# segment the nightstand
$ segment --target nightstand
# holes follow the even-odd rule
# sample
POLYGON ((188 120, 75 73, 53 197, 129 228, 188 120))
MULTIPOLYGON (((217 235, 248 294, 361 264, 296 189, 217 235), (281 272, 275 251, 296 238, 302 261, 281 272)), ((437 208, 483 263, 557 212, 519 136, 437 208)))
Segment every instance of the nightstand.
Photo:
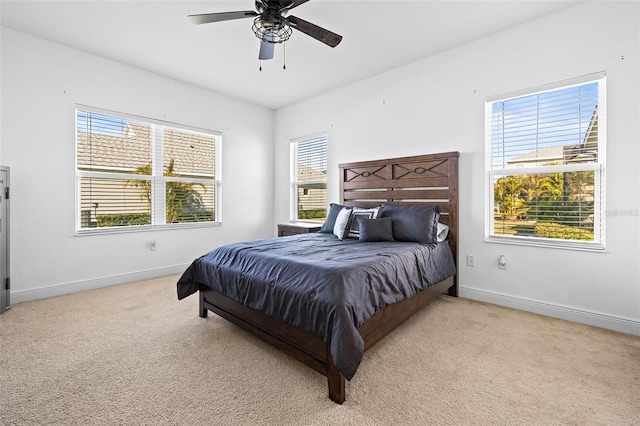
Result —
POLYGON ((320 230, 322 225, 320 224, 300 222, 293 222, 295 223, 282 224, 278 224, 278 237, 288 236, 292 235, 310 233, 316 232, 320 230))

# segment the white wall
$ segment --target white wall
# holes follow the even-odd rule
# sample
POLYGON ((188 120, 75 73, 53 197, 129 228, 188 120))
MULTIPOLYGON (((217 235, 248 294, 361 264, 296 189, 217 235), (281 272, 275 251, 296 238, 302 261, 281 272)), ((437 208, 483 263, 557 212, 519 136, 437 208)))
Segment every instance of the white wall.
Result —
POLYGON ((280 222, 288 220, 288 164, 290 139, 324 131, 329 133, 329 201, 338 201, 337 164, 345 162, 423 154, 455 150, 460 151, 460 260, 473 253, 476 257, 476 267, 467 267, 464 261, 459 264, 459 276, 462 296, 496 303, 640 335, 640 223, 639 210, 640 188, 639 159, 640 39, 638 2, 588 2, 555 14, 448 51, 410 65, 278 110, 275 117, 275 220, 280 222), (608 112, 606 253, 517 246, 484 242, 484 143, 484 97, 553 82, 603 70, 607 72, 607 104, 608 112), (497 270, 497 257, 504 253, 508 262, 508 271, 497 270))
POLYGON ((13 303, 67 292, 183 271, 192 260, 216 246, 227 242, 273 236, 273 111, 219 95, 112 61, 3 28, 2 33, 2 95, 1 164, 11 166, 11 270, 13 303), (143 232, 94 236, 74 237, 75 103, 199 127, 223 132, 223 174, 222 211, 223 223, 222 227, 143 232), (158 250, 152 253, 148 245, 153 238, 158 242, 158 250), (246 209, 259 205, 260 211, 246 209))

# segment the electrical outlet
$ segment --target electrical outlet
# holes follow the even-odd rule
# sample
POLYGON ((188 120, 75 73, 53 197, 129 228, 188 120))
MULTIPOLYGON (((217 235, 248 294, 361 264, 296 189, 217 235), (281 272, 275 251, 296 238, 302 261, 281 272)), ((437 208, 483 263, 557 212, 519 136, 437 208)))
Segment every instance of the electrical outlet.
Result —
POLYGON ((498 258, 498 268, 504 270, 508 269, 507 268, 507 263, 506 256, 502 255, 501 254, 498 258))
POLYGON ((467 255, 467 266, 471 267, 475 267, 475 256, 473 255, 467 255))
POLYGON ((152 251, 156 251, 157 249, 157 243, 155 239, 151 241, 150 246, 150 250, 152 251))

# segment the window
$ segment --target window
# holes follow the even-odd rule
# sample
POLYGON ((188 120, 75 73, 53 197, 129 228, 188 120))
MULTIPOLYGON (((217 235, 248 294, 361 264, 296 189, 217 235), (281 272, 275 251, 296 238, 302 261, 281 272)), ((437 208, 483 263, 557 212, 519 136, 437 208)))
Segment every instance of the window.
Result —
POLYGON ((325 134, 320 136, 298 139, 291 142, 291 187, 290 220, 317 221, 322 222, 326 219, 327 199, 326 193, 327 183, 327 138, 325 134))
POLYGON ((488 241, 539 245, 583 249, 604 249, 605 151, 605 75, 601 73, 521 93, 486 100, 487 223, 486 232, 488 241))
POLYGON ((76 112, 76 227, 77 233, 85 233, 142 229, 146 227, 182 224, 210 224, 219 222, 218 196, 220 184, 219 156, 221 137, 219 133, 139 117, 87 108, 78 108, 76 112))

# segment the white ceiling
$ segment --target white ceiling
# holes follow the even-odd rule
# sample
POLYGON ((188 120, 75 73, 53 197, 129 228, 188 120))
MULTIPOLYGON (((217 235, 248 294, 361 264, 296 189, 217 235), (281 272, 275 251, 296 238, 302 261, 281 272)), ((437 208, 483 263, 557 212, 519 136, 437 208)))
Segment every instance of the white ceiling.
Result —
POLYGON ((272 109, 276 109, 310 97, 398 67, 574 5, 579 1, 506 0, 498 1, 444 1, 418 0, 408 1, 312 0, 294 9, 289 13, 344 36, 341 44, 333 49, 295 30, 286 46, 286 70, 282 70, 285 56, 282 45, 277 45, 274 60, 262 62, 262 72, 257 59, 259 42, 251 30, 252 18, 194 26, 186 17, 191 14, 245 10, 255 10, 252 0, 220 1, 162 0, 158 1, 88 0, 64 1, 1 0, 1 26, 46 39, 272 109))

